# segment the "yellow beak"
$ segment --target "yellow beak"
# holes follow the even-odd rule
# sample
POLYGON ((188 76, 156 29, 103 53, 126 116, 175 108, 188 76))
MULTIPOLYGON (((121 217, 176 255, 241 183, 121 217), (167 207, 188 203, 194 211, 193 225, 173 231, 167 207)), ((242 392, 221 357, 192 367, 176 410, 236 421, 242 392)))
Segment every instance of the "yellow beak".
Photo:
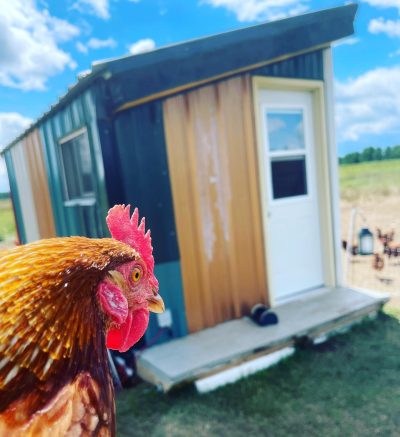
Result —
POLYGON ((156 313, 163 313, 165 310, 165 306, 163 300, 159 294, 155 294, 155 295, 147 299, 148 303, 148 307, 149 311, 156 313))

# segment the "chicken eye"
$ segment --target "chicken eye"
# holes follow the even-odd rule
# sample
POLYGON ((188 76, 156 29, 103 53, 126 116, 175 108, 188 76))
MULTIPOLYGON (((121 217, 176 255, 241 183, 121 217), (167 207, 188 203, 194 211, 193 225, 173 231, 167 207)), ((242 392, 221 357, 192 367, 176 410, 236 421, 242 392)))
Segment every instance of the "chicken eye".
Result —
POLYGON ((134 282, 138 282, 140 279, 142 275, 141 269, 137 268, 135 268, 132 270, 131 277, 133 281, 134 282))

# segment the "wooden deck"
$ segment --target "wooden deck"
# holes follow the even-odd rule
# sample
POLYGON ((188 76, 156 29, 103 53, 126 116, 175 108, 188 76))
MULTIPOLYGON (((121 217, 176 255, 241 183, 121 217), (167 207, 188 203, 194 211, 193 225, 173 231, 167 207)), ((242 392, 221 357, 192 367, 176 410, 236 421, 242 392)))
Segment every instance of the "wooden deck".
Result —
POLYGON ((278 314, 279 323, 273 326, 259 327, 246 317, 226 322, 200 332, 147 349, 138 355, 137 368, 139 375, 144 379, 159 386, 166 391, 177 385, 210 375, 242 363, 293 345, 304 337, 313 338, 339 330, 369 315, 377 312, 388 299, 384 296, 345 288, 323 289, 301 296, 295 300, 277 307, 273 310, 278 314))

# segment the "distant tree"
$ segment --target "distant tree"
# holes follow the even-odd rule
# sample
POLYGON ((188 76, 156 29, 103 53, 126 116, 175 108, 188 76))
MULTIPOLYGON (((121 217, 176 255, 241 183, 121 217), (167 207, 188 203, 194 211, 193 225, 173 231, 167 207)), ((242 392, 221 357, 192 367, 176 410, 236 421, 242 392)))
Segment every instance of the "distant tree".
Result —
POLYGON ((372 147, 368 147, 362 151, 361 154, 361 162, 365 162, 372 161, 374 156, 375 149, 372 147))
POLYGON ((344 156, 339 158, 339 164, 351 164, 364 162, 385 160, 394 159, 400 159, 400 145, 396 145, 391 147, 387 147, 384 149, 377 147, 366 147, 363 151, 359 152, 355 152, 349 153, 344 156))
POLYGON ((350 164, 357 163, 361 162, 361 156, 359 152, 353 152, 346 155, 342 158, 342 163, 345 164, 350 164))
POLYGON ((390 147, 386 147, 384 152, 383 157, 385 160, 392 159, 392 148, 390 147))
POLYGON ((382 160, 383 158, 383 156, 382 149, 377 147, 377 148, 374 149, 373 160, 378 161, 382 160))
POLYGON ((392 158, 390 159, 400 159, 400 145, 397 145, 392 147, 392 158))

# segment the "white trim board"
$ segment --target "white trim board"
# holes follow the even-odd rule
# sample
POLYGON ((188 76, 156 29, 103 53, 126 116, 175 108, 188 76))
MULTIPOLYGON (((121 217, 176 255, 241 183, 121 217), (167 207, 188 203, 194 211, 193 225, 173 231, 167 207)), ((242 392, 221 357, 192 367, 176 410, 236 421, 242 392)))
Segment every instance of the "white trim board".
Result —
POLYGON ((281 361, 291 356, 295 353, 295 347, 290 346, 261 357, 252 360, 220 372, 208 377, 200 379, 195 381, 195 387, 199 393, 207 393, 225 385, 234 383, 241 379, 249 376, 278 364, 281 361))
POLYGON ((325 96, 325 106, 327 133, 328 146, 330 161, 329 172, 331 191, 331 204, 333 224, 333 232, 335 256, 336 285, 343 285, 343 278, 341 254, 341 230, 340 207, 339 173, 338 168, 338 155, 335 131, 335 110, 334 87, 333 62, 332 51, 331 46, 323 51, 324 88, 325 96))

